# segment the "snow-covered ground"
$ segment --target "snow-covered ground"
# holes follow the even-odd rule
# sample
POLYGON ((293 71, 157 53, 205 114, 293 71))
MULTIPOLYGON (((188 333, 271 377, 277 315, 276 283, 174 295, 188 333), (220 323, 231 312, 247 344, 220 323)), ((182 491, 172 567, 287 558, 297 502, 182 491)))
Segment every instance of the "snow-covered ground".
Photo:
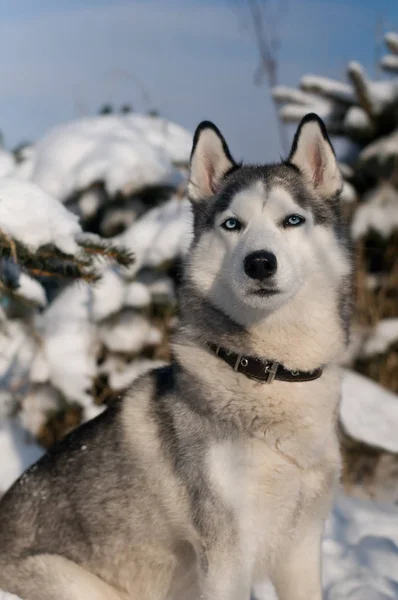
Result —
MULTIPOLYGON (((398 508, 391 505, 383 505, 351 498, 341 494, 337 498, 334 508, 326 524, 323 546, 323 572, 324 600, 396 600, 398 596, 398 508)), ((275 600, 276 596, 269 584, 265 583, 256 589, 256 600, 275 600)))

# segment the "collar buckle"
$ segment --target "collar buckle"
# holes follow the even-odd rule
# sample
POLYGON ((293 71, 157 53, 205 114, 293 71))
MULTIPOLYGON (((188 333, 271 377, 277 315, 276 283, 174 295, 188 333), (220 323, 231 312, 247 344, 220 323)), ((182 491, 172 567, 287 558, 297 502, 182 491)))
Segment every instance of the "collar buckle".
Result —
POLYGON ((279 366, 279 362, 271 362, 273 363, 269 364, 265 367, 265 371, 267 374, 266 384, 271 384, 274 380, 279 366))

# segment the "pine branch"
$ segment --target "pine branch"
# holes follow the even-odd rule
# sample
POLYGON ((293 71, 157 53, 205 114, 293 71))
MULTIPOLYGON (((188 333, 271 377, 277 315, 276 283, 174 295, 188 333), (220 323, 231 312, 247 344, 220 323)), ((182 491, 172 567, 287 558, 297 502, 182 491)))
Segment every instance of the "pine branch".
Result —
POLYGON ((360 105, 365 111, 369 116, 373 116, 374 108, 369 87, 369 84, 361 65, 355 62, 351 62, 348 67, 348 76, 355 90, 358 101, 360 105))
POLYGON ((102 257, 113 260, 122 266, 129 267, 134 261, 134 256, 128 249, 120 246, 117 246, 112 243, 100 238, 95 239, 90 237, 91 238, 79 238, 78 243, 84 250, 87 253, 93 255, 102 257))
MULTIPOLYGON (((17 270, 21 268, 30 275, 37 278, 53 278, 77 280, 82 280, 92 283, 99 279, 100 275, 95 266, 95 256, 113 260, 123 266, 129 266, 133 261, 133 257, 130 251, 103 240, 97 236, 83 236, 77 240, 82 251, 74 256, 65 254, 55 246, 49 245, 43 246, 34 251, 20 242, 13 239, 0 230, 0 256, 10 260, 17 270)), ((0 273, 0 279, 7 290, 11 289, 5 273, 0 273)), ((18 280, 18 272, 15 279, 18 280)))

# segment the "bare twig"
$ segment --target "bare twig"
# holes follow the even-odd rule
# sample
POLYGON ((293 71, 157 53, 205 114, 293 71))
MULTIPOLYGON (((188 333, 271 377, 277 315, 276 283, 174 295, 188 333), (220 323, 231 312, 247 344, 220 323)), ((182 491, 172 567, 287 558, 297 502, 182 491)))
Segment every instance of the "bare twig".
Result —
MULTIPOLYGON (((256 85, 260 85, 265 77, 270 92, 278 84, 278 56, 280 45, 280 23, 286 10, 286 3, 282 0, 278 0, 276 10, 272 11, 270 5, 269 0, 247 0, 247 2, 255 40, 260 59, 260 64, 255 72, 254 81, 256 85)), ((277 121, 278 131, 282 151, 286 154, 288 150, 288 146, 286 132, 282 121, 279 114, 277 102, 270 93, 271 100, 274 106, 277 121)))

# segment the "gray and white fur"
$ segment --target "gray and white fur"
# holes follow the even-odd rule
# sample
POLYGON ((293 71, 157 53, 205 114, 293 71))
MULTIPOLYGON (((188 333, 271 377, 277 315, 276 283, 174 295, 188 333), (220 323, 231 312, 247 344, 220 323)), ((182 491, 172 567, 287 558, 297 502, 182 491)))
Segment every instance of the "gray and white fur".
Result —
POLYGON ((289 159, 280 165, 242 166, 235 163, 219 130, 207 121, 197 128, 191 159, 189 194, 194 214, 194 237, 186 263, 181 293, 181 324, 173 343, 172 366, 152 371, 135 382, 126 396, 95 419, 78 428, 25 473, 5 495, 0 504, 0 588, 30 600, 249 600, 254 585, 270 577, 281 600, 321 600, 321 537, 341 468, 336 426, 340 387, 338 361, 345 347, 351 266, 340 213, 339 194, 343 182, 324 125, 316 115, 307 115, 298 128, 289 159), (231 351, 278 362, 288 369, 308 371, 322 367, 323 375, 315 381, 259 383, 235 371, 207 348, 210 341, 231 351))

